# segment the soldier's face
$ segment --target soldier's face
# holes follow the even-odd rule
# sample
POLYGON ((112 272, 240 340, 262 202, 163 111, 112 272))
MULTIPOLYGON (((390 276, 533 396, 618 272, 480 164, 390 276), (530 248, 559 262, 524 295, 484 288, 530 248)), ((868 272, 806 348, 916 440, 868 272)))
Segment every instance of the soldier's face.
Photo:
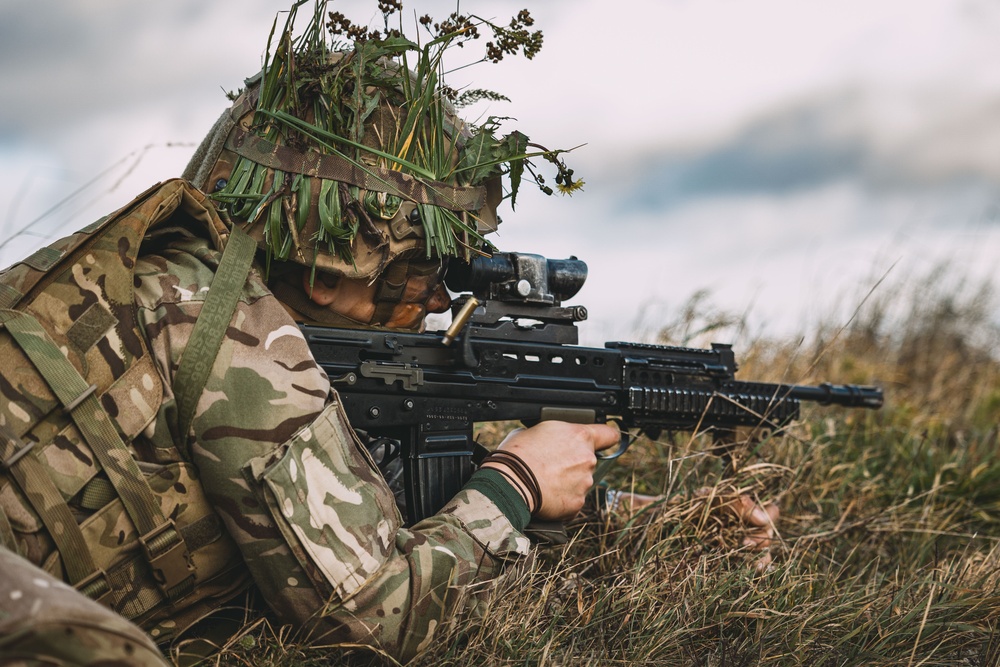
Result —
MULTIPOLYGON (((327 308, 336 313, 361 322, 371 322, 376 310, 375 300, 378 282, 370 284, 365 280, 351 279, 317 274, 315 281, 309 286, 310 273, 307 269, 303 274, 303 288, 314 303, 327 308)), ((390 319, 384 326, 389 328, 420 329, 427 313, 440 313, 448 310, 451 300, 439 273, 409 275, 401 301, 395 305, 390 319)))

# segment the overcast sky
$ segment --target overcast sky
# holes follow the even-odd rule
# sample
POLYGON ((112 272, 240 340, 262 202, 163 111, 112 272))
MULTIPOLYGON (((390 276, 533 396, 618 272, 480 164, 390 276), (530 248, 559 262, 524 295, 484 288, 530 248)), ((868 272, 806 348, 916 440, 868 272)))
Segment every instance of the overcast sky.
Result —
MULTIPOLYGON (((991 277, 1000 246, 1000 6, 984 0, 649 0, 464 1, 463 9, 504 20, 527 4, 547 35, 538 59, 478 65, 453 74, 450 84, 494 88, 513 99, 484 112, 517 117, 517 127, 550 148, 585 145, 569 158, 587 188, 572 199, 526 195, 516 212, 506 212, 498 244, 505 249, 580 256, 590 264, 591 276, 578 301, 588 305, 593 319, 585 339, 619 336, 675 311, 696 289, 709 288, 720 307, 743 311, 764 331, 791 332, 863 293, 886 271, 902 281, 948 259, 977 279, 991 277)), ((257 70, 274 14, 287 5, 263 0, 176 0, 154 3, 125 0, 0 0, 0 199, 3 239, 32 222, 31 233, 0 248, 0 264, 7 265, 52 237, 68 233, 131 199, 153 182, 179 174, 192 149, 227 104, 224 94, 257 70)), ((375 1, 350 0, 331 3, 357 22, 375 18, 375 1)), ((451 0, 406 3, 408 8, 442 18, 455 4, 451 0)))

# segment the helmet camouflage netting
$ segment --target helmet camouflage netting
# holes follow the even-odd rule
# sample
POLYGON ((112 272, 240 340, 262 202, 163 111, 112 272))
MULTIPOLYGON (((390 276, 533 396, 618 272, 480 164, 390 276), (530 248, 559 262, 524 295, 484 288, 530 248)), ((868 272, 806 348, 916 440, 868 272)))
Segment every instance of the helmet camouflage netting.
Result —
MULTIPOLYGON (((434 24, 433 39, 423 46, 407 39, 397 30, 371 31, 354 26, 338 13, 331 13, 326 25, 326 2, 316 1, 312 18, 304 34, 293 38, 292 27, 300 2, 294 3, 272 53, 273 28, 263 69, 216 124, 183 174, 213 196, 266 250, 268 259, 288 260, 337 274, 373 279, 394 258, 419 253, 427 257, 488 255, 494 248, 483 236, 497 228, 496 208, 503 197, 500 176, 507 174, 512 204, 525 169, 542 189, 551 192, 528 159, 538 155, 558 166, 557 182, 564 193, 581 187, 558 157, 559 153, 529 144, 527 136, 516 131, 497 138, 498 121, 492 118, 472 129, 456 116, 451 99, 456 94, 441 82, 442 55, 449 46, 478 37, 478 26, 489 25, 497 41, 488 43, 486 59, 496 61, 521 47, 529 58, 541 47, 541 33, 526 31, 532 19, 523 11, 505 28, 475 17, 453 14, 442 24, 434 24), (331 34, 354 38, 347 49, 330 44, 331 34)), ((388 25, 389 16, 401 9, 401 2, 378 2, 388 25)), ((487 91, 466 91, 466 99, 503 98, 487 91)), ((420 20, 430 30, 429 16, 420 20)))

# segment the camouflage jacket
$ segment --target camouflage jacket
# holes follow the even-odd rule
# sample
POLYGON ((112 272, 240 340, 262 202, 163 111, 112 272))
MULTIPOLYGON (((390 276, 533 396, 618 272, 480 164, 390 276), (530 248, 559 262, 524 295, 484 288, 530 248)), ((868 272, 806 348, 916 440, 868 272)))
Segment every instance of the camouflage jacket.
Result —
MULTIPOLYGON (((165 511, 188 541, 196 574, 194 591, 161 602, 132 601, 140 613, 128 613, 122 590, 115 590, 115 609, 139 623, 159 641, 177 633, 184 609, 219 605, 240 591, 247 571, 279 617, 306 630, 315 641, 366 643, 405 659, 423 649, 443 623, 476 602, 473 584, 493 578, 504 559, 527 553, 529 543, 491 499, 472 487, 462 491, 435 516, 404 529, 391 492, 347 423, 324 372, 315 363, 295 323, 253 269, 246 281, 186 433, 178 433, 178 401, 173 388, 177 370, 220 263, 220 232, 190 216, 159 213, 160 218, 146 230, 133 268, 134 314, 117 319, 134 321, 152 367, 135 374, 115 418, 143 425, 128 443, 165 511), (198 538, 217 517, 225 528, 224 535, 198 538)), ((121 510, 95 521, 88 542, 105 552, 99 560, 110 563, 137 532, 121 510)), ((17 551, 61 576, 49 539, 25 535, 46 534, 37 519, 14 517, 17 551), (18 518, 35 531, 19 531, 18 518)), ((202 194, 175 180, 162 188, 180 190, 217 218, 202 194)), ((24 503, 5 503, 0 486, 0 507, 9 515, 24 512, 24 503)), ((92 270, 72 268, 83 282, 101 283, 92 270)), ((74 483, 64 496, 82 493, 74 483)), ((74 468, 59 471, 65 476, 76 474, 74 468)), ((127 586, 122 577, 111 588, 127 586)))

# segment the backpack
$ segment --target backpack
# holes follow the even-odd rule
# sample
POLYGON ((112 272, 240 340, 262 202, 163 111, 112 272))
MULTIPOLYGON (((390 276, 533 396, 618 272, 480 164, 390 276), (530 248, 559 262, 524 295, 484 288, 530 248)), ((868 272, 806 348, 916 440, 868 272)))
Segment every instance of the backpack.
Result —
POLYGON ((154 186, 120 210, 0 271, 0 544, 148 630, 159 643, 247 588, 249 577, 238 550, 205 497, 196 470, 180 454, 168 465, 137 460, 130 443, 154 419, 163 396, 163 382, 137 321, 134 301, 133 270, 144 235, 160 224, 196 225, 225 253, 197 327, 204 326, 207 349, 183 358, 176 378, 187 377, 184 392, 177 388, 184 430, 215 356, 211 341, 223 335, 253 257, 255 245, 243 232, 230 229, 205 195, 183 180, 173 180, 154 186))

